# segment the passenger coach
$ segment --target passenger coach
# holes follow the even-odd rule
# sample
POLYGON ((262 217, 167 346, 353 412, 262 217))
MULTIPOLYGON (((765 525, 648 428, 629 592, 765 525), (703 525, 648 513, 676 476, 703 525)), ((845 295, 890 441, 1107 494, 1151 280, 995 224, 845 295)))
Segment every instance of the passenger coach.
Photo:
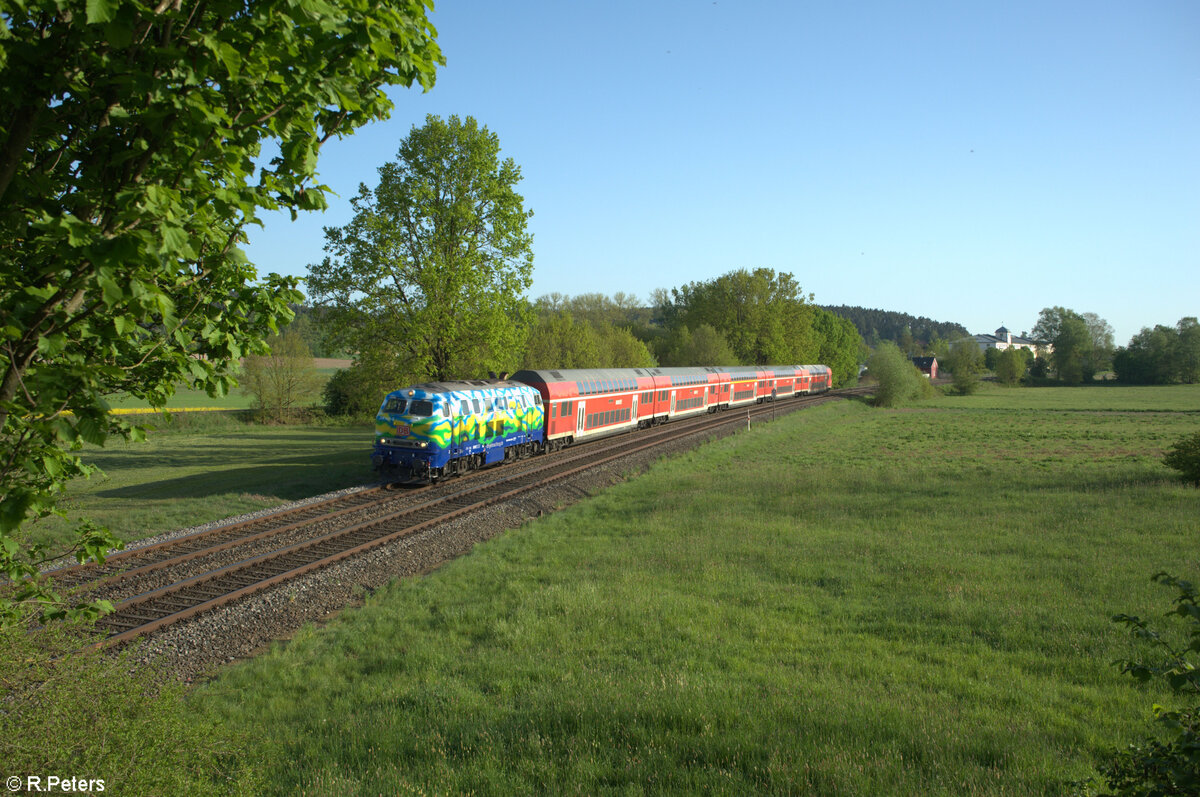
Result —
POLYGON ((523 370, 513 375, 512 380, 531 386, 538 391, 543 402, 546 422, 545 444, 552 449, 580 440, 646 427, 678 418, 791 396, 825 391, 831 388, 831 370, 825 365, 795 366, 608 369, 523 370))

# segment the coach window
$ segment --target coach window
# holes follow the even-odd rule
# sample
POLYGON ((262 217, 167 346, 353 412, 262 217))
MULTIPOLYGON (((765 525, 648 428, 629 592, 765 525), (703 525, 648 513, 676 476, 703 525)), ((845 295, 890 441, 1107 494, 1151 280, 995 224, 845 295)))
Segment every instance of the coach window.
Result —
POLYGON ((464 399, 460 403, 460 414, 465 415, 470 414, 470 409, 468 401, 464 399))

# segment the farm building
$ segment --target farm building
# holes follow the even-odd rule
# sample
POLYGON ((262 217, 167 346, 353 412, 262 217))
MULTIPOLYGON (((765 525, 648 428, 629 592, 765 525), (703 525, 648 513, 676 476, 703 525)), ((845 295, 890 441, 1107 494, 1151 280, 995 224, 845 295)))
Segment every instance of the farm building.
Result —
POLYGON ((927 378, 934 379, 938 379, 938 370, 939 366, 936 357, 928 356, 930 357, 913 357, 912 362, 927 378))

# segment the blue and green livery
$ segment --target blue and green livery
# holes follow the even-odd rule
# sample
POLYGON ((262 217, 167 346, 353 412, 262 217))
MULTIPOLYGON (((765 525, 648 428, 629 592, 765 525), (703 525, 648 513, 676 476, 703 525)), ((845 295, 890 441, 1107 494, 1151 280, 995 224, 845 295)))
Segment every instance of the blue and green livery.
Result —
POLYGON ((544 409, 539 391, 520 383, 490 380, 426 383, 391 392, 386 396, 376 417, 376 431, 373 464, 386 476, 398 471, 419 479, 435 479, 442 475, 498 462, 518 453, 529 453, 540 448, 544 440, 544 409))

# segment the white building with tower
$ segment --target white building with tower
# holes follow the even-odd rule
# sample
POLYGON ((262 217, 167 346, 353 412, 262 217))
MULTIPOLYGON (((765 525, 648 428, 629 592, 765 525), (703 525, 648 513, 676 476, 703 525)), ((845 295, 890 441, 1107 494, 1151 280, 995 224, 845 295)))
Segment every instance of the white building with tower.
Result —
POLYGON ((1001 350, 1012 348, 1022 348, 1031 350, 1036 355, 1048 355, 1053 349, 1052 345, 1045 341, 1036 341, 1029 338, 1023 333, 1019 336, 1013 334, 1002 325, 994 334, 977 334, 972 337, 984 352, 990 348, 1001 350))

